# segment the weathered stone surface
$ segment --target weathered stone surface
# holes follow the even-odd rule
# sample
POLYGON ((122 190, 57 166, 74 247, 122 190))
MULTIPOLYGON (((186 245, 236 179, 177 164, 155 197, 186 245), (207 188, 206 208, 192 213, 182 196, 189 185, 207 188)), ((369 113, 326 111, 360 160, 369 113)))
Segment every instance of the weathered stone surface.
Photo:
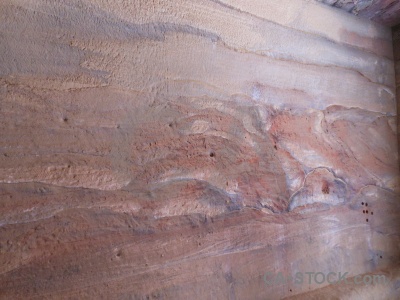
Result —
MULTIPOLYGON (((400 26, 397 26, 392 29, 393 35, 393 50, 394 54, 395 70, 396 85, 397 107, 397 115, 399 115, 400 111, 400 26)), ((400 123, 398 118, 397 122, 398 134, 398 149, 400 149, 400 123)))
MULTIPOLYGON (((349 272, 349 276, 384 271, 390 274, 390 285, 375 290, 398 296, 396 271, 399 260, 399 183, 395 78, 391 30, 313 1, 222 0, 218 1, 112 1, 93 0, 62 2, 7 0, 0 4, 0 297, 5 298, 146 298, 275 299, 296 295, 305 299, 311 295, 353 295, 350 289, 321 288, 328 284, 294 285, 290 283, 268 286, 263 279, 265 272, 349 272)), ((360 295, 366 293, 365 286, 357 286, 360 295)))
POLYGON ((389 26, 394 26, 400 24, 400 2, 396 0, 317 0, 317 1, 340 8, 347 11, 359 16, 370 19, 379 23, 389 26))

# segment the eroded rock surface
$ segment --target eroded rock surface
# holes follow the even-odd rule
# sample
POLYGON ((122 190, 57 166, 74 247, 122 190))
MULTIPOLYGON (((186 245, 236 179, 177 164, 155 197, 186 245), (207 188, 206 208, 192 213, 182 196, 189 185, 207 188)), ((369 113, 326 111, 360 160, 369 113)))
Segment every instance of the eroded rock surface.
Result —
MULTIPOLYGON (((313 1, 180 0, 176 1, 41 1, 9 0, 0 4, 0 283, 2 298, 147 298, 265 299, 297 295, 306 299, 309 292, 328 284, 266 286, 263 277, 266 272, 349 272, 349 276, 397 268, 399 257, 399 180, 397 138, 396 89, 391 30, 313 1)), ((386 291, 389 296, 397 293, 394 274, 386 291)))
POLYGON ((389 26, 394 26, 400 24, 400 3, 396 0, 317 0, 317 1, 340 8, 344 10, 360 16, 380 23, 389 26))

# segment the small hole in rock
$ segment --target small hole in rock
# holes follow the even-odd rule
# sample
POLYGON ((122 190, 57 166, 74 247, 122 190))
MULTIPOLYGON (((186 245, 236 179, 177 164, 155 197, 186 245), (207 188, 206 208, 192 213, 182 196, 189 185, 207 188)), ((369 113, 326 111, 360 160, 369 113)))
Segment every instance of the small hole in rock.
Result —
POLYGON ((365 206, 368 206, 368 203, 365 203, 365 206))
POLYGON ((275 150, 277 150, 277 146, 275 144, 274 146, 275 150))
POLYGON ((68 122, 68 118, 66 117, 64 117, 63 120, 64 122, 68 122))
POLYGON ((364 202, 361 202, 362 205, 364 205, 364 202))
POLYGON ((212 151, 210 154, 210 157, 214 157, 215 155, 214 151, 213 153, 212 151))
POLYGON ((366 219, 366 222, 368 222, 368 219, 366 219))
POLYGON ((380 256, 381 259, 384 257, 380 256))
POLYGON ((329 186, 326 182, 323 184, 322 190, 323 194, 329 194, 330 191, 329 186))
POLYGON ((373 215, 373 212, 371 212, 371 215, 373 215))
POLYGON ((365 213, 365 210, 363 210, 363 213, 365 213))

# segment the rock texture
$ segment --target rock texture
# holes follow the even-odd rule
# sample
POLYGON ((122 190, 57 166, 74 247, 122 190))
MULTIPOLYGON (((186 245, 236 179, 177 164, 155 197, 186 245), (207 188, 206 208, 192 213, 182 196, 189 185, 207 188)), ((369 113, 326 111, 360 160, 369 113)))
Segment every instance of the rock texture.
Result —
POLYGON ((389 26, 394 26, 400 23, 400 2, 397 0, 317 0, 317 1, 340 8, 344 10, 352 13, 359 16, 370 19, 376 22, 389 26))
MULTIPOLYGON (((397 113, 399 116, 400 108, 400 25, 398 26, 397 26, 392 29, 393 35, 393 47, 395 67, 396 88, 397 104, 397 113)), ((398 118, 398 148, 400 151, 400 123, 398 118)))
MULTIPOLYGON (((399 179, 394 62, 391 29, 315 2, 303 1, 182 0, 176 1, 46 1, 9 0, 0 2, 0 266, 0 297, 7 299, 46 298, 190 299, 275 299, 294 296, 308 299, 314 289, 328 296, 355 290, 320 289, 329 283, 296 285, 286 283, 267 287, 263 278, 266 272, 348 272, 350 276, 367 273, 388 272, 391 284, 376 289, 389 297, 398 297, 399 227, 399 179)), ((360 293, 365 293, 365 286, 356 286, 360 293)))

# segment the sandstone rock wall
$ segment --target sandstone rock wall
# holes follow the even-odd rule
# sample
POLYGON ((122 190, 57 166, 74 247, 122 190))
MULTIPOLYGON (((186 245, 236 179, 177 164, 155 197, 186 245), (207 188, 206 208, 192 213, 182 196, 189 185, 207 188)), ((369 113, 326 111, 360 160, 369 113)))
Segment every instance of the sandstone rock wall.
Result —
MULTIPOLYGON (((400 25, 393 28, 393 46, 394 58, 395 68, 396 88, 397 108, 397 115, 399 115, 400 109, 400 25)), ((400 123, 398 118, 398 148, 400 151, 400 123)))
POLYGON ((394 26, 400 23, 400 2, 397 0, 316 0, 318 1, 344 10, 352 13, 361 17, 370 19, 384 25, 389 26, 394 26))
MULTIPOLYGON (((263 279, 266 272, 348 272, 350 276, 395 268, 399 257, 398 153, 394 65, 391 30, 312 1, 226 0, 131 1, 116 0, 48 1, 7 0, 0 3, 0 290, 3 298, 66 298, 177 299, 277 299, 305 293, 323 287, 329 283, 296 285, 290 282, 268 286, 263 279)), ((378 291, 389 297, 396 296, 396 278, 393 274, 390 285, 378 291)))

